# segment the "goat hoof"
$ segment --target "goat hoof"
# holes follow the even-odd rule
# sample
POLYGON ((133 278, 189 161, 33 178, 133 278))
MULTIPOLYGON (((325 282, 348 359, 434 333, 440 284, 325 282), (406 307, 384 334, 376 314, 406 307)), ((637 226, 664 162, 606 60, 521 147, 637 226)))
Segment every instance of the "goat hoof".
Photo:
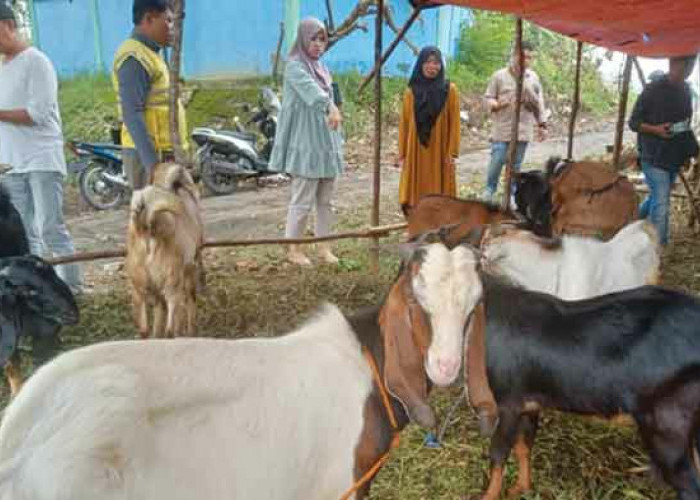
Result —
POLYGON ((528 493, 532 491, 531 488, 524 487, 516 485, 511 488, 507 490, 507 499, 517 499, 528 493))

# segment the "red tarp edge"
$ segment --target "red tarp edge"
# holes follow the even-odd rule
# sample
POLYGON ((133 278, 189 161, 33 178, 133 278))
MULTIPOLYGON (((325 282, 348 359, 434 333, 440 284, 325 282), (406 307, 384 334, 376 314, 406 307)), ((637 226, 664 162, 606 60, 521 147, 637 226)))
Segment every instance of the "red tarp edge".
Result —
POLYGON ((664 57, 693 54, 700 51, 700 26, 696 16, 700 10, 700 0, 484 0, 413 0, 413 5, 445 4, 511 13, 536 24, 580 41, 642 57, 664 57))

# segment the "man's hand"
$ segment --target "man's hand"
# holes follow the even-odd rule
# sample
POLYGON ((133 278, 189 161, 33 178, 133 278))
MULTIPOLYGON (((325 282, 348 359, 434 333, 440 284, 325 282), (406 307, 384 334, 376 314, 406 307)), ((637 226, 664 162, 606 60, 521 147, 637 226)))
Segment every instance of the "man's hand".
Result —
POLYGON ((548 131, 546 125, 544 125, 540 124, 537 128, 536 134, 536 138, 538 142, 542 142, 546 140, 548 135, 548 131))
POLYGON ((398 158, 394 165, 397 169, 402 169, 404 164, 404 159, 402 158, 398 158))
POLYGON ((330 103, 327 119, 327 123, 332 130, 337 130, 342 122, 342 117, 340 111, 334 103, 330 103))
POLYGON ((34 125, 34 121, 29 114, 26 109, 17 109, 15 110, 0 110, 0 121, 10 123, 17 125, 25 125, 27 126, 34 125))
POLYGON ((670 130, 671 128, 671 123, 663 123, 665 124, 655 125, 653 133, 658 136, 665 139, 670 139, 673 135, 670 130))
POLYGON ((492 103, 491 110, 493 112, 497 112, 508 107, 512 104, 513 100, 514 99, 508 98, 501 98, 497 100, 496 99, 493 105, 492 103))

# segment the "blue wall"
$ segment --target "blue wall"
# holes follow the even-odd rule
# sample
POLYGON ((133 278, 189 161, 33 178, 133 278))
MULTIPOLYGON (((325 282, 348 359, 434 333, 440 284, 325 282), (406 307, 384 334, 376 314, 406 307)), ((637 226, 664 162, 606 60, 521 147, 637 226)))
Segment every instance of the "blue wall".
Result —
MULTIPOLYGON (((196 0, 188 2, 185 22, 183 73, 189 77, 270 73, 281 24, 285 18, 285 0, 196 0)), ((64 77, 83 72, 109 71, 116 48, 132 32, 131 13, 132 0, 35 0, 36 16, 40 45, 54 63, 60 76, 64 77), (97 37, 92 5, 97 5, 96 14, 100 33, 97 37)), ((425 10, 409 31, 407 37, 416 46, 439 45, 447 55, 453 54, 460 26, 470 18, 468 10, 451 7, 425 10)), ((337 43, 324 61, 336 72, 355 70, 366 72, 372 67, 374 40, 374 17, 368 16, 361 21, 368 26, 368 32, 358 31, 337 43)), ((413 52, 402 42, 391 57, 386 68, 387 74, 404 75, 408 73, 415 59, 413 52)), ((325 0, 300 0, 299 17, 314 15, 325 18, 325 0)), ((411 7, 406 0, 391 1, 395 23, 400 27, 410 15, 411 7)), ((356 0, 335 0, 335 23, 342 21, 355 5, 356 0)), ((388 45, 395 35, 389 28, 384 29, 384 46, 388 45)))

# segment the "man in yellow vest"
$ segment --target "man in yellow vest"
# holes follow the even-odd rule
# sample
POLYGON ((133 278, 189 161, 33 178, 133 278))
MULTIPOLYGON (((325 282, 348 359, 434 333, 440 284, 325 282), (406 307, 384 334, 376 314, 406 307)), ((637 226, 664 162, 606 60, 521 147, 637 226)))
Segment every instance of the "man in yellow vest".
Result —
MULTIPOLYGON (((150 172, 157 163, 173 160, 173 146, 171 140, 169 117, 169 70, 161 54, 161 50, 170 43, 173 25, 173 14, 168 0, 133 0, 133 20, 135 27, 130 38, 121 44, 115 55, 112 74, 113 85, 118 96, 120 114, 123 122, 121 134, 125 170, 132 188, 138 189, 146 185, 150 172)), ((182 147, 187 148, 187 129, 183 105, 178 102, 179 127, 182 147)))

